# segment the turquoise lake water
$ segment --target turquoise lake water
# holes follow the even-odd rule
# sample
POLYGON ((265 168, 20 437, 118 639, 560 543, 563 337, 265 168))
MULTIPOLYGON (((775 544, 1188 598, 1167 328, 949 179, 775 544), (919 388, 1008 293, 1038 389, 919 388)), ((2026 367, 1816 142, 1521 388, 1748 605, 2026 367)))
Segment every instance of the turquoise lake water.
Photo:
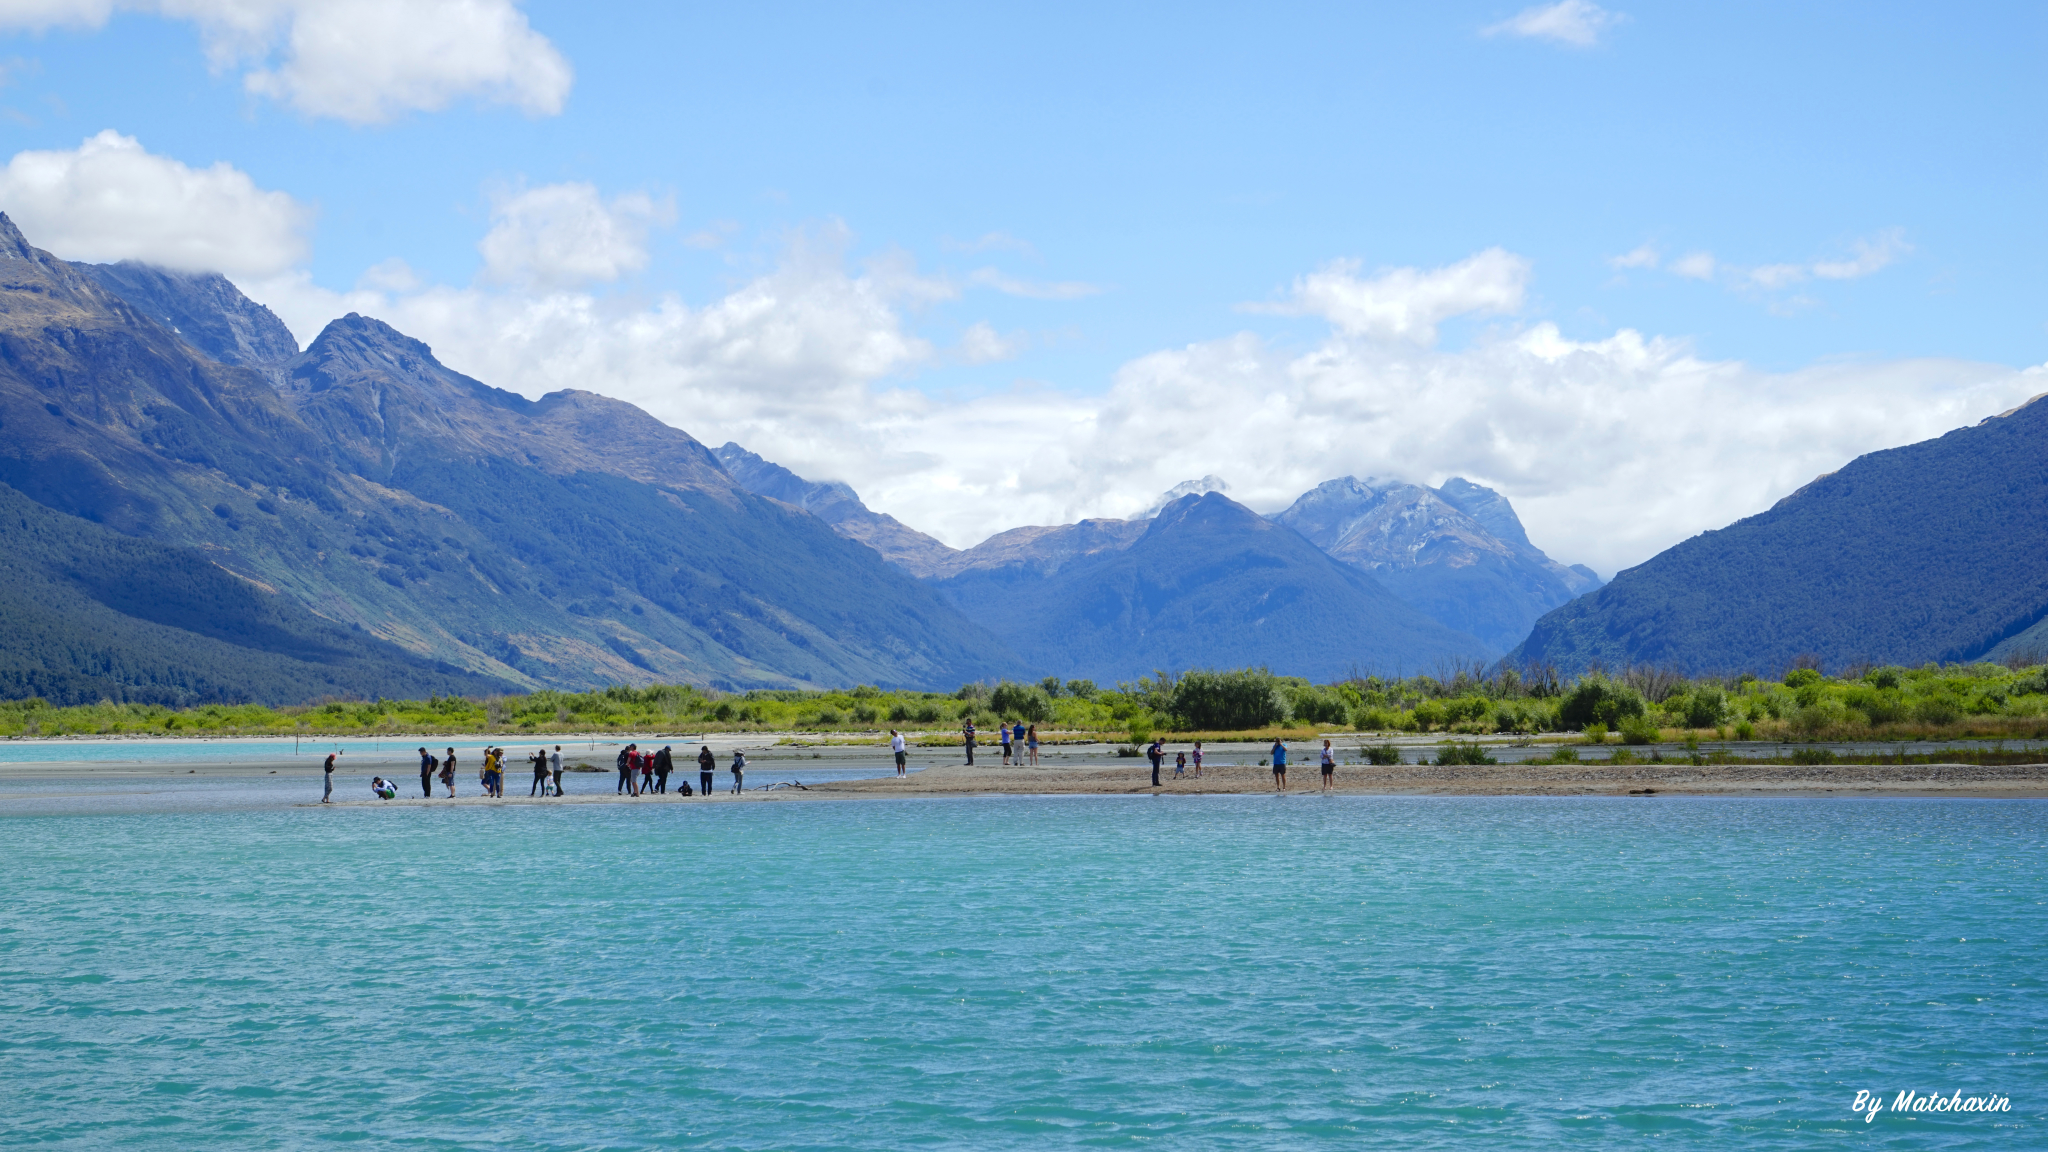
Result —
POLYGON ((8 897, 0 906, 0 1143, 51 1148, 496 1148, 1578 1147, 1593 1142, 1757 1149, 2048 1147, 2048 805, 2030 801, 1473 798, 1061 797, 642 807, 294 809, 0 818, 8 897), (1857 1117, 1848 1109, 1857 1089, 2004 1094, 2013 1111, 1995 1115, 1857 1117))

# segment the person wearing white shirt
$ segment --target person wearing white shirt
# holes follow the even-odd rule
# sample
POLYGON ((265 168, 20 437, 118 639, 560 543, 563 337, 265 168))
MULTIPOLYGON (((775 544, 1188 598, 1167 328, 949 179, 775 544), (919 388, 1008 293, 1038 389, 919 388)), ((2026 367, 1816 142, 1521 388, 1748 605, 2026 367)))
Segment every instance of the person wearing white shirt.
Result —
POLYGON ((891 730, 891 747, 894 754, 896 773, 899 778, 907 775, 907 758, 906 741, 903 735, 895 730, 891 730))

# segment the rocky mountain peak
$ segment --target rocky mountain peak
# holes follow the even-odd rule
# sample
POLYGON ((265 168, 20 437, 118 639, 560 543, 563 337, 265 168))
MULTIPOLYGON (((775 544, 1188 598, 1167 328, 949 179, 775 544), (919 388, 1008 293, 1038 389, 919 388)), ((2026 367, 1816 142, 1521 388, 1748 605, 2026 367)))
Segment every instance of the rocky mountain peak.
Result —
POLYGON ((74 266, 139 312, 167 328, 197 350, 220 363, 256 367, 279 367, 300 353, 296 338, 270 309, 249 299, 232 282, 218 273, 186 273, 131 261, 113 264, 74 266))

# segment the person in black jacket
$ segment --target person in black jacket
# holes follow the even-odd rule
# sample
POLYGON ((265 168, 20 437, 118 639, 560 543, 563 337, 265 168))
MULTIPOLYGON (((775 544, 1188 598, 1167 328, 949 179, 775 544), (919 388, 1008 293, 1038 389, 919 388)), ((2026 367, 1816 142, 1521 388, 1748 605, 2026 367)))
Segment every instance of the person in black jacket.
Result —
POLYGON ((697 758, 700 769, 700 795, 708 796, 712 793, 716 759, 708 745, 704 745, 697 758))
POLYGON ((673 768, 672 754, 670 746, 665 746, 654 755, 655 793, 665 794, 667 790, 667 780, 673 768))
POLYGON ((619 752, 616 763, 619 775, 618 784, 616 791, 620 794, 625 794, 628 790, 631 775, 633 771, 631 763, 631 755, 638 745, 629 744, 619 752))
POLYGON ((420 758, 420 777, 424 798, 432 798, 432 782, 435 771, 438 767, 438 760, 430 754, 424 746, 419 748, 420 758))

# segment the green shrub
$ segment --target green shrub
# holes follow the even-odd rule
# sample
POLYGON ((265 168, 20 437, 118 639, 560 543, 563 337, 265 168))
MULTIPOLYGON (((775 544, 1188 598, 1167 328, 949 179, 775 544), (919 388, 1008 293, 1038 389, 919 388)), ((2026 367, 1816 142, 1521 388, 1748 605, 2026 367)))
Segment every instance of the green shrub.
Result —
POLYGON ((1871 687, 1883 690, 1898 689, 1901 685, 1905 670, 1896 666, 1886 666, 1869 671, 1864 678, 1871 687))
POLYGON ((814 720, 816 725, 821 727, 836 726, 842 723, 843 717, 836 709, 827 707, 819 710, 816 714, 814 720))
POLYGON ((1619 731, 1623 742, 1630 745, 1647 745, 1657 741, 1661 734, 1657 725, 1646 716, 1627 717, 1621 722, 1619 731))
POLYGON ((1809 668, 1799 668, 1788 672, 1784 678, 1783 682, 1787 687, 1795 689, 1820 683, 1823 679, 1821 673, 1817 670, 1809 668))
POLYGON ((1597 745, 1603 744, 1608 734, 1608 730, 1605 724, 1596 722, 1585 726, 1583 734, 1587 743, 1597 745))
POLYGON ((1735 725, 1734 732, 1737 739, 1743 741, 1750 741, 1756 738, 1756 730, 1754 724, 1747 720, 1742 720, 1735 725))
POLYGON ((1836 754, 1829 749, 1811 746, 1806 746, 1795 750, 1789 758, 1794 764, 1811 765, 1834 764, 1837 760, 1836 754))
POLYGON ((1065 682, 1065 691, 1068 696, 1085 701, 1092 701, 1097 693, 1097 688, 1093 681, 1084 679, 1070 679, 1065 682))
POLYGON ((1559 745, 1547 759, 1549 763, 1559 764, 1578 763, 1579 757, 1576 748, 1568 745, 1559 745))
POLYGON ((855 723, 865 725, 872 725, 879 717, 876 709, 864 703, 856 706, 852 709, 852 717, 855 723))
POLYGON ((1132 715, 1130 719, 1129 736, 1130 742, 1135 745, 1149 744, 1153 737, 1153 719, 1150 713, 1141 711, 1132 715))
POLYGON ((1446 724, 1455 724, 1479 720, 1485 717, 1491 709, 1490 703, 1483 697, 1467 696, 1454 698, 1443 702, 1446 724))
POLYGON ((942 710, 937 703, 927 701, 918 705, 911 713, 911 719, 920 723, 936 723, 942 719, 942 710))
POLYGON ((1439 746, 1435 764, 1439 766, 1468 765, 1490 765, 1498 763, 1496 759, 1487 754, 1483 746, 1476 742, 1467 743, 1451 742, 1439 746))
POLYGON ((1894 689, 1857 688, 1850 691, 1844 696, 1844 702, 1847 707, 1862 714, 1872 725, 1895 723, 1906 719, 1910 712, 1901 693, 1894 689))
POLYGON ((1403 762, 1401 753, 1398 747, 1389 743, 1362 747, 1361 752, 1369 764, 1382 766, 1399 764, 1403 762))
POLYGON ((1729 712, 1726 693, 1718 687, 1702 686, 1687 696, 1684 717, 1684 726, 1693 729, 1718 727, 1729 712))
POLYGON ((1052 716, 1052 705, 1050 699, 1042 689, 1033 685, 1022 685, 1005 680, 998 683, 988 698, 988 706, 999 714, 1017 717, 1031 723, 1045 722, 1052 716))
POLYGON ((1290 711, 1294 720, 1299 723, 1311 725, 1338 725, 1346 723, 1349 718, 1349 708, 1345 700, 1335 692, 1327 693, 1311 688, 1290 692, 1290 711))
POLYGON ((1942 695, 1931 695, 1922 698, 1915 703, 1912 710, 1914 719, 1926 724, 1937 725, 1953 724, 1963 714, 1960 705, 1952 698, 1942 695))
POLYGON ((1425 731, 1442 726, 1448 722, 1448 712, 1439 701, 1429 700, 1418 704, 1410 714, 1417 728, 1425 731))
POLYGON ((1381 708, 1368 706, 1359 708, 1354 714, 1353 720, 1354 728, 1360 731, 1381 731, 1393 729, 1397 723, 1397 717, 1381 708))
POLYGON ((901 723, 909 720, 911 715, 909 708, 903 704, 898 703, 891 706, 888 713, 888 720, 893 723, 901 723))
POLYGON ((1562 728, 1581 729, 1594 722, 1613 727, 1626 716, 1641 716, 1646 709, 1641 695, 1629 687, 1595 674, 1580 680, 1561 700, 1557 719, 1562 728))
POLYGON ((1185 673, 1172 688, 1169 710, 1183 730, 1221 730, 1262 728, 1282 720, 1285 715, 1275 677, 1266 669, 1241 669, 1229 671, 1199 670, 1185 673))

